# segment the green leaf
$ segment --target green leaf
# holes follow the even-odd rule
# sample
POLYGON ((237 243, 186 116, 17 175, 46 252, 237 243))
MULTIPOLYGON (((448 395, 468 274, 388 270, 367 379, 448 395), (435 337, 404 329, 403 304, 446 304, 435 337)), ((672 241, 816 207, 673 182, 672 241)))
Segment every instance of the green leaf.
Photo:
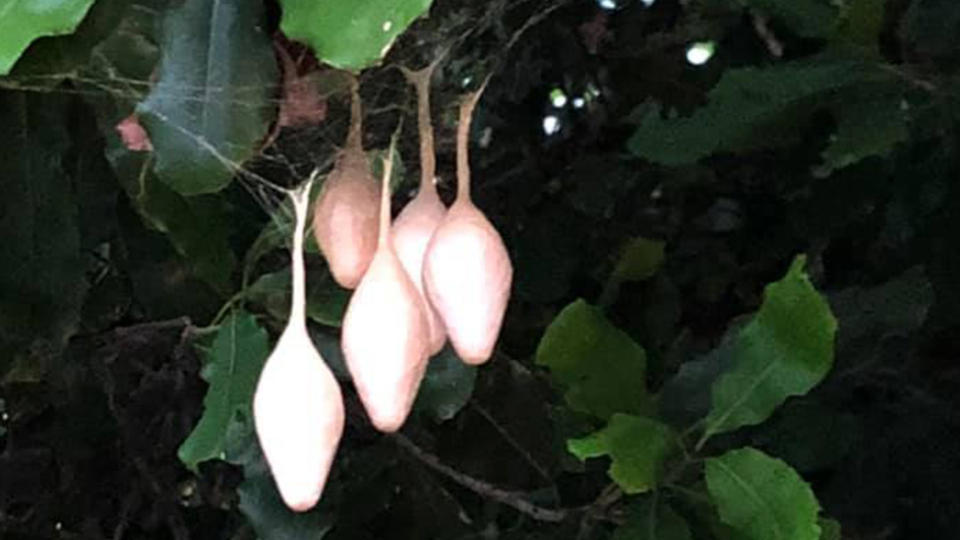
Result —
POLYGON ((803 37, 820 38, 825 37, 830 34, 834 27, 839 13, 834 4, 826 0, 746 0, 746 4, 750 7, 758 10, 764 14, 782 22, 791 30, 798 35, 803 37))
POLYGON ((670 505, 660 502, 659 503, 654 495, 643 500, 633 508, 625 523, 618 528, 612 536, 610 540, 688 540, 692 538, 690 529, 685 519, 674 511, 670 505))
POLYGON ((456 354, 449 344, 430 360, 424 377, 419 388, 414 407, 422 412, 438 423, 451 419, 466 405, 473 393, 478 367, 465 364, 456 354))
POLYGON ((613 415, 605 428, 584 438, 567 440, 568 450, 582 460, 589 458, 609 455, 612 461, 608 474, 626 494, 642 493, 655 487, 659 479, 663 463, 676 448, 675 435, 669 427, 655 420, 649 418, 622 414, 613 415))
POLYGON ((636 237, 629 240, 622 252, 614 271, 615 278, 621 281, 639 281, 647 279, 653 276, 663 263, 665 242, 658 240, 653 240, 641 237, 636 237))
POLYGON ((684 362, 675 375, 666 381, 660 391, 657 402, 660 417, 675 427, 682 428, 690 425, 703 418, 709 413, 711 405, 711 389, 714 382, 734 365, 734 343, 742 325, 728 329, 719 345, 701 358, 684 362))
POLYGON ((566 388, 565 399, 572 409, 606 419, 616 412, 642 413, 649 407, 646 386, 646 355, 642 347, 608 321, 602 311, 580 299, 564 308, 545 331, 536 353, 536 364, 548 367, 554 380, 566 388))
POLYGON ((837 130, 830 138, 829 145, 823 152, 824 167, 826 173, 848 166, 868 157, 888 154, 897 144, 906 140, 909 136, 908 127, 909 120, 902 96, 898 93, 878 94, 873 91, 869 97, 864 93, 836 107, 834 111, 837 119, 837 130))
POLYGON ((636 155, 654 162, 672 166, 689 164, 717 152, 736 152, 783 145, 795 141, 798 134, 796 123, 804 121, 812 111, 828 103, 832 92, 877 76, 876 70, 857 62, 820 56, 814 59, 781 64, 762 68, 740 68, 728 70, 707 96, 707 104, 686 117, 662 118, 659 107, 642 106, 646 112, 638 129, 627 143, 628 149, 636 155))
POLYGON ((350 2, 339 2, 308 0, 279 0, 283 11, 280 28, 289 38, 304 42, 312 48, 318 59, 341 69, 357 71, 375 64, 384 57, 397 37, 417 18, 425 13, 430 6, 432 0, 358 0, 350 2))
POLYGON ((201 375, 210 384, 204 402, 204 413, 192 432, 179 448, 178 457, 190 469, 196 471, 198 463, 211 459, 224 458, 228 428, 232 420, 238 412, 248 416, 252 413, 251 402, 260 371, 269 353, 269 344, 266 332, 258 326, 253 316, 243 312, 233 312, 223 321, 207 357, 201 375))
POLYGON ((35 0, 0 0, 0 75, 6 75, 29 44, 38 37, 68 34, 73 31, 86 14, 95 0, 46 0, 42 2, 35 0))
POLYGON ((821 531, 817 519, 820 507, 809 485, 804 482, 796 472, 785 463, 752 448, 744 448, 730 451, 719 457, 706 459, 705 474, 708 489, 717 506, 722 520, 755 540, 819 540, 821 531))
POLYGON ((0 303, 0 372, 7 361, 24 352, 34 339, 43 339, 46 354, 58 352, 76 328, 87 284, 85 278, 85 261, 81 256, 80 216, 74 182, 64 169, 64 157, 71 143, 63 121, 68 115, 69 100, 60 96, 23 92, 0 92, 0 194, 0 303))
POLYGON ((149 154, 129 151, 121 147, 115 147, 108 152, 108 156, 128 196, 148 226, 165 234, 178 253, 188 261, 194 274, 205 281, 222 295, 228 295, 232 288, 231 278, 236 265, 236 257, 229 243, 230 226, 224 202, 218 197, 210 195, 187 197, 182 196, 157 179, 151 170, 152 161, 149 154))
POLYGON ((886 0, 851 0, 847 5, 840 24, 832 37, 833 44, 843 46, 855 48, 859 54, 871 57, 878 57, 880 53, 879 48, 879 37, 883 28, 886 4, 886 0))
POLYGON ((841 524, 836 520, 828 518, 821 518, 819 521, 819 525, 821 529, 820 540, 842 540, 842 533, 841 524))
POLYGON ((159 77, 149 96, 139 107, 142 122, 149 134, 157 155, 156 173, 160 179, 182 195, 192 195, 218 191, 229 183, 234 173, 233 168, 252 156, 273 114, 271 102, 278 73, 269 38, 262 30, 264 19, 262 3, 239 0, 191 0, 168 12, 163 21, 162 56, 159 77))
POLYGON ((822 380, 833 365, 834 339, 837 323, 825 299, 816 291, 804 270, 806 257, 801 255, 796 257, 784 278, 766 286, 764 301, 759 311, 740 333, 734 344, 734 366, 714 383, 712 389, 712 406, 706 420, 706 429, 701 443, 714 434, 731 431, 743 426, 759 424, 768 418, 788 397, 805 394, 822 380))

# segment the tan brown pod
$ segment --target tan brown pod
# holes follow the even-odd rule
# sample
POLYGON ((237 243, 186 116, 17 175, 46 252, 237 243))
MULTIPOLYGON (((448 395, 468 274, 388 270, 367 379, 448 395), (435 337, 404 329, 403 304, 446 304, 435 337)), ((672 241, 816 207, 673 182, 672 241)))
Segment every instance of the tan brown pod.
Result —
POLYGON ((351 297, 343 320, 341 344, 345 360, 360 398, 374 427, 383 432, 392 432, 398 430, 409 415, 429 358, 428 344, 429 330, 421 297, 403 267, 393 248, 389 232, 390 220, 389 178, 393 163, 387 158, 384 169, 378 246, 367 272, 351 297))
POLYGON ((377 221, 379 205, 379 186, 370 171, 370 165, 362 146, 362 109, 356 81, 352 78, 351 124, 347 140, 314 205, 313 232, 319 246, 327 261, 334 279, 343 287, 351 289, 357 286, 370 263, 377 245, 377 221))
POLYGON ((265 364, 258 381, 253 400, 254 422, 261 448, 283 501, 293 511, 306 511, 316 504, 322 493, 342 434, 344 423, 344 409, 339 385, 313 344, 307 331, 305 313, 305 284, 303 254, 303 237, 307 215, 309 188, 304 188, 293 196, 296 215, 292 255, 293 283, 290 316, 286 327, 265 364))
POLYGON ((423 288, 422 269, 426 249, 430 239, 446 215, 446 208, 439 197, 434 183, 436 171, 433 130, 430 119, 429 85, 437 60, 427 67, 417 72, 404 70, 404 74, 417 90, 418 100, 418 128, 420 139, 421 177, 419 192, 403 209, 393 223, 391 235, 396 252, 404 268, 416 287, 424 303, 429 329, 429 354, 433 355, 441 350, 446 340, 446 331, 439 315, 428 302, 423 288))
POLYGON ((498 337, 509 298, 513 271, 511 262, 501 236, 485 216, 473 203, 470 197, 470 176, 468 154, 468 138, 473 110, 480 95, 480 91, 467 96, 461 105, 457 144, 457 161, 458 193, 444 220, 435 232, 428 246, 423 269, 423 282, 430 302, 442 318, 452 345, 462 360, 469 364, 481 364, 490 358, 498 337))

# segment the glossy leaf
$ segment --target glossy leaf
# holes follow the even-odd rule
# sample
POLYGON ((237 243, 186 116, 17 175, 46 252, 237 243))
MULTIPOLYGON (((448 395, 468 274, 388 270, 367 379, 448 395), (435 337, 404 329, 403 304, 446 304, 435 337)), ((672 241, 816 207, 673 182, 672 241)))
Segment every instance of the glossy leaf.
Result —
POLYGON ((28 45, 38 37, 68 34, 76 28, 93 4, 95 0, 46 0, 42 2, 35 0, 0 0, 0 75, 7 74, 28 45))
POLYGON ((615 412, 634 413, 644 412, 648 406, 646 383, 646 355, 643 349, 626 334, 611 324, 600 310, 581 299, 570 304, 561 311, 546 330, 536 351, 536 363, 549 368, 553 379, 566 389, 564 398, 572 409, 608 419, 615 412))
POLYGON ((338 2, 307 0, 279 0, 283 11, 281 30, 292 39, 304 42, 312 48, 318 59, 339 68, 356 71, 374 65, 386 54, 397 37, 417 18, 425 13, 430 6, 432 0, 358 0, 350 2, 338 2))
POLYGON ((797 473, 785 463, 752 448, 745 448, 730 451, 719 457, 706 459, 705 473, 708 490, 717 505, 721 519, 726 523, 755 540, 819 540, 821 531, 817 518, 820 507, 809 485, 804 482, 797 473))
POLYGON ((264 14, 261 3, 238 0, 192 0, 168 11, 163 21, 162 56, 158 79, 148 97, 139 107, 142 123, 147 128, 157 156, 156 172, 160 179, 182 195, 192 195, 218 191, 229 183, 236 166, 255 154, 257 142, 263 138, 273 114, 271 102, 278 73, 269 38, 262 30, 264 14))
POLYGON ((608 474, 626 494, 642 493, 655 487, 659 479, 663 462, 675 449, 675 435, 669 427, 655 420, 649 418, 622 414, 614 414, 605 428, 586 437, 568 440, 568 450, 582 460, 593 457, 610 456, 612 462, 608 474))
POLYGON ((641 501, 633 507, 625 523, 616 529, 610 540, 688 540, 692 538, 690 529, 685 519, 674 511, 670 505, 657 500, 656 496, 651 496, 641 501))
POLYGON ((60 96, 13 92, 0 92, 0 140, 6 141, 0 146, 0 253, 0 372, 6 362, 25 350, 35 338, 43 339, 48 351, 59 351, 76 327, 86 286, 84 260, 81 256, 80 213, 73 184, 63 167, 64 155, 70 144, 64 121, 69 101, 60 96))
POLYGON ((478 367, 465 364, 456 354, 451 346, 447 344, 442 351, 429 360, 426 372, 419 388, 414 408, 422 412, 436 422, 441 422, 451 419, 466 405, 473 393, 478 367))
POLYGON ((207 357, 201 375, 209 384, 204 403, 203 415, 188 438, 180 446, 178 456, 189 469, 196 470, 198 463, 215 458, 223 458, 226 446, 227 431, 236 413, 250 415, 252 397, 262 366, 269 353, 268 335, 257 323, 252 315, 242 312, 234 312, 223 321, 207 357))
POLYGON ((712 385, 712 407, 707 417, 704 439, 712 435, 763 422, 789 397, 805 394, 822 380, 833 365, 835 335, 837 323, 825 299, 816 291, 804 270, 806 259, 803 255, 796 257, 784 278, 766 286, 764 301, 759 311, 740 333, 733 344, 734 366, 712 385))

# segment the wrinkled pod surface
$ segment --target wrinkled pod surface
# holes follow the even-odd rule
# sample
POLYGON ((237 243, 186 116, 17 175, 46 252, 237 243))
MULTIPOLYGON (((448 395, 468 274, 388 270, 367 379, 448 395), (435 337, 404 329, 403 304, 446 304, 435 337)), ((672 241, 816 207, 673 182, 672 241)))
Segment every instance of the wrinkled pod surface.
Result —
POLYGON ((286 327, 265 364, 258 381, 253 400, 255 428, 263 453, 284 503, 293 511, 306 511, 316 504, 322 493, 342 434, 344 423, 344 408, 339 385, 312 342, 307 331, 305 315, 305 283, 303 253, 303 240, 308 202, 308 188, 293 196, 296 215, 292 254, 293 283, 290 316, 286 327))

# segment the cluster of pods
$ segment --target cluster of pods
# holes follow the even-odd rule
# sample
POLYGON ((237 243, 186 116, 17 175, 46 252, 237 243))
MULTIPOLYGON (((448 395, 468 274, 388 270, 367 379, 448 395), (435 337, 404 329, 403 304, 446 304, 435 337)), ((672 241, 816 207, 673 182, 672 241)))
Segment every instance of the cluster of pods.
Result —
MULTIPOLYGON (((374 179, 361 142, 361 106, 356 81, 352 86, 351 124, 348 139, 313 206, 312 231, 337 283, 354 291, 342 321, 341 347, 356 390, 375 429, 393 433, 407 420, 430 357, 441 350, 448 338, 462 361, 475 365, 489 360, 500 330, 512 283, 512 265, 499 233, 470 199, 470 175, 467 151, 470 122, 480 92, 468 95, 461 104, 457 140, 457 198, 448 210, 436 192, 433 132, 430 118, 429 85, 436 62, 420 71, 403 71, 417 91, 422 176, 418 193, 391 224, 389 179, 392 160, 387 158, 381 181, 374 179)), ((306 333, 303 243, 310 189, 302 189, 293 195, 297 218, 292 249, 292 296, 290 319, 262 371, 253 400, 254 421, 260 444, 284 503, 294 511, 304 511, 314 506, 322 494, 344 427, 344 409, 340 387, 306 333)))

